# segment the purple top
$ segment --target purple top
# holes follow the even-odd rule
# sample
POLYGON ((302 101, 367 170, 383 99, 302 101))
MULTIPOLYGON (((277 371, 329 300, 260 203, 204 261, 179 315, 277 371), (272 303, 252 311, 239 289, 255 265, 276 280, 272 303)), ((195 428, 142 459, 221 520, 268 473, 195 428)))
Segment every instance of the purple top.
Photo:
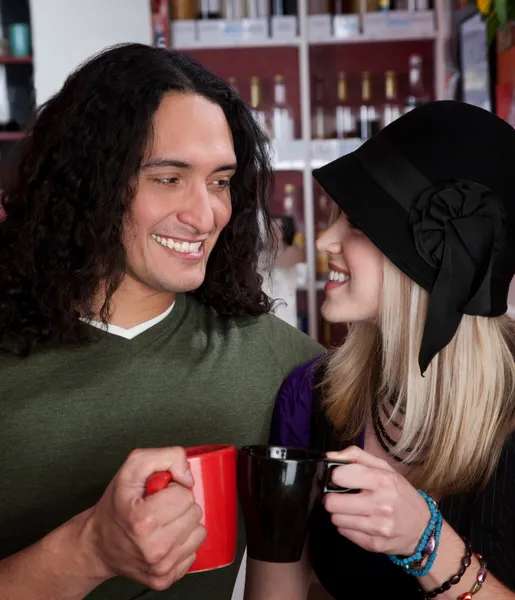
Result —
MULTIPOLYGON (((515 507, 515 433, 513 433, 504 449, 493 478, 484 491, 458 495, 443 500, 440 504, 444 518, 457 531, 477 546, 479 553, 488 557, 493 573, 508 586, 515 587, 513 566, 515 558, 514 547, 514 515, 505 507, 515 507)), ((273 414, 270 436, 270 444, 277 445, 310 448, 311 415, 317 362, 321 356, 296 368, 285 380, 278 393, 273 414)), ((385 555, 372 553, 366 560, 363 567, 367 573, 394 574, 394 566, 385 555)), ((361 448, 364 446, 364 428, 355 444, 361 448)))
MULTIPOLYGON (((321 357, 319 356, 297 367, 284 381, 279 391, 273 413, 269 444, 302 448, 310 448, 311 444, 310 434, 312 406, 316 367, 321 357)), ((355 443, 362 449, 364 444, 364 430, 355 443)))
MULTIPOLYGON (((278 393, 273 413, 269 444, 274 445, 304 448, 311 448, 310 434, 313 393, 317 363, 321 357, 317 357, 297 367, 284 381, 278 393)), ((374 573, 382 573, 385 568, 387 573, 392 570, 392 564, 384 554, 376 554, 369 557, 370 567, 374 573)), ((355 443, 359 447, 363 449, 365 429, 363 428, 355 443)))

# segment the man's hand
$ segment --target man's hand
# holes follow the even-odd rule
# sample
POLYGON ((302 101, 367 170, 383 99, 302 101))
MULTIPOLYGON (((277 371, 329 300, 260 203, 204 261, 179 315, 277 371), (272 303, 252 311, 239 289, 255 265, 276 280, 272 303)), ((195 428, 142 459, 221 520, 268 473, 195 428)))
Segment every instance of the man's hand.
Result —
POLYGON ((184 576, 196 558, 196 551, 205 539, 205 529, 201 524, 202 510, 195 502, 191 488, 193 484, 184 449, 176 447, 172 448, 134 450, 107 488, 103 496, 90 512, 88 528, 91 534, 92 549, 105 567, 107 576, 121 575, 144 584, 155 590, 164 590, 184 576), (165 489, 151 496, 144 497, 146 481, 154 472, 167 470, 172 474, 173 482, 165 489))

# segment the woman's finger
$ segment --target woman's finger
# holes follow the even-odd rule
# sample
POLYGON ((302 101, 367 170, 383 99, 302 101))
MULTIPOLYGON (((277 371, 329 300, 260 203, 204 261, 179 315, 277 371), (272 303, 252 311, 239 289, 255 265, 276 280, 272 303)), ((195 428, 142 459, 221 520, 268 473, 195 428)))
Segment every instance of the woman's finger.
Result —
POLYGON ((349 494, 329 493, 324 496, 323 503, 327 511, 331 513, 337 513, 347 515, 358 515, 367 516, 373 514, 375 510, 372 493, 366 489, 357 494, 349 494))
POLYGON ((373 468, 355 463, 333 468, 331 476, 331 480, 335 485, 346 488, 372 491, 393 484, 393 480, 396 476, 395 471, 387 471, 377 468, 373 468))
POLYGON ((333 460, 338 460, 347 461, 372 468, 394 471, 394 469, 385 461, 376 457, 356 446, 351 446, 339 452, 330 452, 326 454, 327 458, 333 460))
POLYGON ((338 528, 344 529, 348 531, 359 532, 375 538, 383 538, 390 539, 393 535, 393 522, 389 519, 373 516, 347 515, 336 514, 331 515, 331 522, 338 528))

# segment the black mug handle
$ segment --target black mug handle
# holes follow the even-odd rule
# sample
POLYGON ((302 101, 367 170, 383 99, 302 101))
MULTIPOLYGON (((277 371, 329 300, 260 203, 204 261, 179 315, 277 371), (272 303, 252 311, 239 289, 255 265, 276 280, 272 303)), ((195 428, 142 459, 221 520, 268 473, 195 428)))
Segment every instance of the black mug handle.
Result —
POLYGON ((332 493, 358 493, 362 490, 357 489, 347 488, 343 488, 334 484, 331 479, 332 473, 334 469, 343 465, 352 464, 348 461, 337 461, 325 459, 325 463, 326 467, 324 485, 323 490, 323 494, 332 493))

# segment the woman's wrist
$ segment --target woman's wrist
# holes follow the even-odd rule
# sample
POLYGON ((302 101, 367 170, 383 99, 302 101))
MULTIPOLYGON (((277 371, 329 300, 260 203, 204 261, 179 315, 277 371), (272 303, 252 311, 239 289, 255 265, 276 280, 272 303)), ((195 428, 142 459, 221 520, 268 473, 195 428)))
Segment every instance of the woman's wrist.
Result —
POLYGON ((479 561, 473 556, 467 557, 472 554, 472 549, 469 550, 467 546, 460 536, 444 521, 442 525, 439 548, 432 566, 427 575, 418 578, 421 586, 427 593, 439 588, 444 584, 459 575, 459 581, 449 585, 449 589, 437 595, 440 600, 457 599, 460 595, 469 591, 475 583, 477 573, 480 567, 479 561))

